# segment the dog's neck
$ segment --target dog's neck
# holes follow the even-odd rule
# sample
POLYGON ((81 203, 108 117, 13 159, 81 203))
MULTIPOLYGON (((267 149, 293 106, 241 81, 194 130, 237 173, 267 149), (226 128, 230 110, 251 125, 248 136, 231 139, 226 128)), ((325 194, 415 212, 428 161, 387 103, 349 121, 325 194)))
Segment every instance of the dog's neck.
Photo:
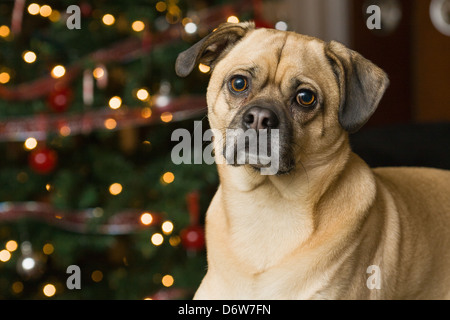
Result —
POLYGON ((219 174, 221 178, 221 186, 219 190, 229 239, 233 243, 232 247, 237 248, 235 253, 243 261, 249 261, 260 269, 269 268, 281 261, 283 257, 307 243, 309 248, 313 245, 316 232, 329 233, 330 229, 347 231, 345 225, 339 229, 335 227, 350 219, 364 219, 363 214, 370 205, 372 200, 364 202, 358 194, 376 188, 372 173, 365 163, 351 152, 347 140, 341 145, 336 148, 333 161, 306 161, 293 172, 287 175, 277 176, 262 176, 252 169, 244 167, 219 166, 219 174), (341 212, 347 212, 347 217, 341 217, 341 212), (355 214, 349 216, 348 211, 355 214), (358 175, 353 171, 358 170, 358 175))
POLYGON ((295 201, 296 203, 315 204, 327 190, 328 188, 346 167, 352 155, 347 135, 343 135, 340 139, 337 139, 335 144, 326 150, 322 150, 315 155, 305 156, 296 160, 296 167, 289 174, 277 175, 261 175, 260 172, 248 166, 235 167, 224 164, 218 165, 219 174, 222 187, 232 198, 239 194, 245 194, 252 197, 257 193, 266 192, 269 187, 271 196, 276 194, 280 201, 295 201))

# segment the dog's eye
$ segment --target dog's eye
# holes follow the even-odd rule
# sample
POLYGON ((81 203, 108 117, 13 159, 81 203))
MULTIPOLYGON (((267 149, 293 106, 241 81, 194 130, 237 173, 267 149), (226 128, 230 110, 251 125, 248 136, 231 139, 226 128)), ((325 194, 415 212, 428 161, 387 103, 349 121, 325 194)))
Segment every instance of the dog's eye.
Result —
POLYGON ((316 97, 314 93, 310 90, 306 89, 303 89, 298 92, 296 99, 299 104, 306 107, 311 107, 315 105, 316 101, 316 97))
POLYGON ((233 78, 232 78, 230 82, 230 86, 232 90, 233 91, 239 93, 240 93, 246 90, 248 86, 248 82, 246 78, 242 76, 237 76, 233 78))

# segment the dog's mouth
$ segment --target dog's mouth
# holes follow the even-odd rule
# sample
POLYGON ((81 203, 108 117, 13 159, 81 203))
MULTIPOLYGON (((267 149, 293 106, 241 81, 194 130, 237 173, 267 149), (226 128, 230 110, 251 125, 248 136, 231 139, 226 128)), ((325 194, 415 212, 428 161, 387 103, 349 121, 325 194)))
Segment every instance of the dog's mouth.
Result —
POLYGON ((248 164, 250 168, 251 168, 261 174, 268 175, 277 175, 275 176, 287 175, 291 173, 295 168, 295 164, 293 160, 289 157, 285 158, 281 158, 278 163, 277 169, 276 171, 272 171, 272 169, 274 168, 270 169, 270 165, 248 164), (264 174, 264 169, 269 170, 271 170, 272 174, 264 174))
MULTIPOLYGON (((291 173, 293 171, 294 167, 291 167, 285 170, 279 170, 274 174, 277 176, 287 175, 291 173)), ((259 173, 261 173, 261 167, 253 166, 255 165, 250 165, 251 168, 259 173)))
POLYGON ((224 137, 223 155, 228 165, 237 166, 247 166, 257 171, 262 175, 278 175, 290 173, 294 168, 293 153, 291 149, 292 133, 292 123, 283 105, 280 101, 274 100, 261 99, 254 101, 239 109, 230 123, 224 137))
POLYGON ((285 144, 281 143, 279 130, 254 130, 250 129, 245 131, 241 129, 228 129, 223 150, 223 155, 227 164, 235 167, 244 166, 248 166, 257 171, 262 175, 281 175, 290 173, 294 168, 293 162, 284 147, 285 144))

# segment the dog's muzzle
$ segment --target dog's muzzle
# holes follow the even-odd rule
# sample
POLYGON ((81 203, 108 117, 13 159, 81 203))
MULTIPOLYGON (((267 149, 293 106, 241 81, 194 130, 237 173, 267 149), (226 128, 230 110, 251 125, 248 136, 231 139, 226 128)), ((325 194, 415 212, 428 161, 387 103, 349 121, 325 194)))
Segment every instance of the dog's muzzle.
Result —
POLYGON ((259 171, 264 175, 272 175, 286 173, 292 169, 289 152, 289 144, 291 132, 287 117, 280 106, 265 101, 248 105, 239 110, 230 124, 226 132, 225 146, 223 152, 227 164, 235 166, 248 165, 259 171))

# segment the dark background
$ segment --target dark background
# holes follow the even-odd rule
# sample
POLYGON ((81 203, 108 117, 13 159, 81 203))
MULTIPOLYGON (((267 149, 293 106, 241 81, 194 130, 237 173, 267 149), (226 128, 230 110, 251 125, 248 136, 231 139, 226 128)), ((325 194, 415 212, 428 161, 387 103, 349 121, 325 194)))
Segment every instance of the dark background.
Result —
POLYGON ((355 0, 351 1, 350 39, 352 48, 377 64, 388 73, 391 83, 377 111, 364 129, 351 137, 354 150, 372 166, 427 166, 450 169, 450 38, 437 30, 431 22, 429 10, 431 0, 398 0, 402 13, 402 17, 396 29, 387 34, 374 32, 364 27, 368 16, 363 9, 366 1, 355 0))

